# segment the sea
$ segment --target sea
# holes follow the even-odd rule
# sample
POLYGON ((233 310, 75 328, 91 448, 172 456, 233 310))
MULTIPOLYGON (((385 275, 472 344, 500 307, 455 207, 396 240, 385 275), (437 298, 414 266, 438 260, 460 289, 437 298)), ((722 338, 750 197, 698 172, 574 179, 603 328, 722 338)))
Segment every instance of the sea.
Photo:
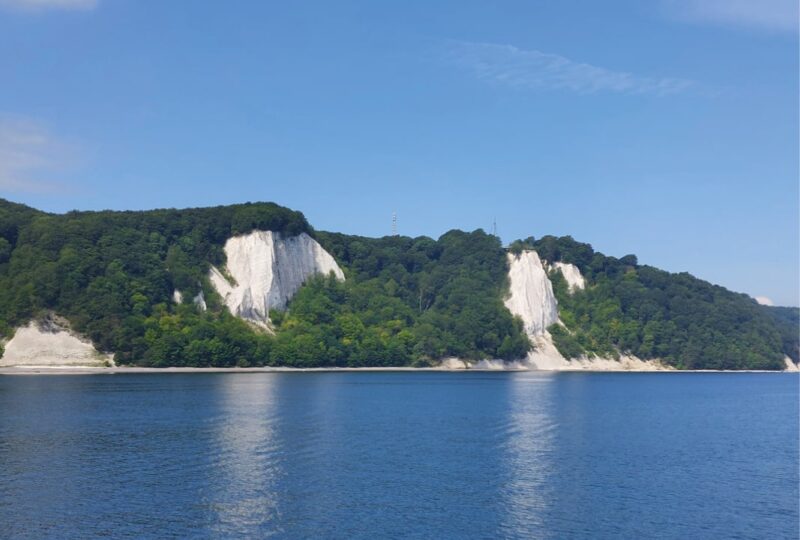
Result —
POLYGON ((218 373, 0 376, 0 538, 350 538, 689 539, 795 539, 799 538, 798 374, 777 373, 300 372, 296 373, 218 373))

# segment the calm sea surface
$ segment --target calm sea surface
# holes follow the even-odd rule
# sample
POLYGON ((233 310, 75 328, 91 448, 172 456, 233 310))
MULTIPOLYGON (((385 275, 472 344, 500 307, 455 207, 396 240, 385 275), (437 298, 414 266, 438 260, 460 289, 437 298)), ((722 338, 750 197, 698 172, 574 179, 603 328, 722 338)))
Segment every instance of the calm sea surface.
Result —
POLYGON ((650 538, 798 538, 798 376, 787 374, 543 374, 521 373, 321 373, 0 376, 0 538, 174 537, 179 538, 650 538))

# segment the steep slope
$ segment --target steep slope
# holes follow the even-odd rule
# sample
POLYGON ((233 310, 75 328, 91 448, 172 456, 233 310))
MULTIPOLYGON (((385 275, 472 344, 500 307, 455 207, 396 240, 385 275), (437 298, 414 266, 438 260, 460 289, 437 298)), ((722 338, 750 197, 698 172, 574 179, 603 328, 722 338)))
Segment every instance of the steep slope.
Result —
POLYGON ((525 331, 533 347, 525 359, 528 365, 536 369, 563 369, 569 365, 554 346, 548 328, 558 322, 557 302, 547 273, 537 253, 531 250, 526 250, 518 254, 508 253, 509 277, 509 295, 505 301, 506 306, 512 314, 522 319, 525 331))
POLYGON ((288 302, 297 291, 311 276, 333 274, 338 280, 344 280, 344 274, 332 256, 307 234, 303 233, 298 236, 286 237, 271 231, 254 231, 249 234, 230 238, 224 248, 227 262, 225 268, 232 282, 216 267, 212 267, 209 274, 210 282, 223 299, 232 314, 265 327, 269 321, 270 309, 284 310, 288 302))
POLYGON ((557 303, 550 281, 539 257, 535 251, 529 250, 518 254, 509 253, 507 257, 509 266, 509 285, 510 295, 504 303, 511 313, 520 317, 529 336, 542 335, 548 327, 558 321, 557 303))
MULTIPOLYGON (((592 354, 585 355, 569 360, 565 358, 555 345, 549 328, 560 329, 564 326, 558 315, 558 305, 548 273, 538 254, 532 250, 524 250, 519 253, 510 252, 508 256, 509 270, 509 295, 504 303, 511 313, 521 318, 526 332, 533 346, 526 359, 528 366, 542 370, 596 370, 600 371, 637 370, 655 370, 663 368, 660 363, 644 361, 629 355, 616 358, 604 358, 592 354)), ((570 293, 585 287, 584 279, 577 267, 567 263, 558 262, 551 265, 553 274, 560 274, 569 285, 570 293)))

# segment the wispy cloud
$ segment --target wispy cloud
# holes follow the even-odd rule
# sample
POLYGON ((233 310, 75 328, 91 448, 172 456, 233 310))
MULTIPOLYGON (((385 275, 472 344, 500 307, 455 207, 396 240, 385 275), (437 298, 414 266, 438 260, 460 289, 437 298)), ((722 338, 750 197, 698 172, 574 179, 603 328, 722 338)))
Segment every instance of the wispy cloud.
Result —
POLYGON ((75 148, 56 137, 40 124, 29 120, 0 118, 0 189, 19 192, 44 192, 61 191, 58 183, 53 181, 53 176, 72 168, 75 163, 75 148))
POLYGON ((38 12, 54 10, 80 10, 85 11, 93 9, 97 6, 99 0, 0 0, 0 6, 4 8, 27 12, 38 12))
POLYGON ((585 63, 577 62, 559 55, 533 50, 525 50, 510 45, 464 42, 449 42, 447 49, 447 58, 460 66, 473 72, 478 78, 494 83, 523 89, 542 90, 546 89, 565 90, 586 94, 601 92, 664 95, 682 92, 695 85, 692 81, 675 78, 660 78, 644 77, 621 71, 616 71, 585 63))
POLYGON ((662 0, 664 9, 672 16, 684 21, 745 27, 762 30, 782 32, 798 32, 798 0, 662 0))

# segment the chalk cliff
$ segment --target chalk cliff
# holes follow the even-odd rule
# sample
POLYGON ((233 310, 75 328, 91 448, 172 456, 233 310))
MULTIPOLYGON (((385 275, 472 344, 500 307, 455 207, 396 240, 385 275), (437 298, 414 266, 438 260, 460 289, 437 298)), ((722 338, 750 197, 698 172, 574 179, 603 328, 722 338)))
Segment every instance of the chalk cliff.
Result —
POLYGON ((557 302, 553 292, 552 286, 541 260, 535 251, 529 250, 517 255, 508 253, 510 295, 505 301, 506 306, 512 314, 519 316, 523 320, 525 331, 529 336, 543 334, 549 326, 558 321, 557 302))
POLYGON ((32 321, 26 326, 17 329, 14 335, 5 345, 5 351, 0 361, 1 367, 18 366, 74 366, 97 367, 113 365, 113 356, 99 353, 89 340, 71 331, 66 321, 54 316, 50 316, 44 320, 32 321))
POLYGON ((210 271, 210 282, 223 299, 232 314, 267 328, 270 309, 283 310, 291 298, 309 277, 318 274, 327 275, 331 273, 339 280, 344 280, 344 274, 332 256, 306 233, 288 237, 269 231, 255 231, 249 234, 233 237, 227 240, 224 249, 227 260, 224 272, 214 267, 210 271))
MULTIPOLYGON (((508 253, 510 294, 505 300, 506 306, 512 314, 522 319, 525 331, 534 348, 524 361, 529 368, 543 370, 646 371, 665 369, 659 362, 640 359, 632 356, 622 356, 619 360, 595 357, 595 356, 569 360, 563 357, 557 349, 547 328, 553 324, 560 324, 557 303, 550 280, 544 265, 536 252, 531 250, 526 250, 519 254, 508 253)), ((571 292, 585 288, 585 282, 578 268, 573 265, 558 262, 552 265, 564 275, 571 292)))

